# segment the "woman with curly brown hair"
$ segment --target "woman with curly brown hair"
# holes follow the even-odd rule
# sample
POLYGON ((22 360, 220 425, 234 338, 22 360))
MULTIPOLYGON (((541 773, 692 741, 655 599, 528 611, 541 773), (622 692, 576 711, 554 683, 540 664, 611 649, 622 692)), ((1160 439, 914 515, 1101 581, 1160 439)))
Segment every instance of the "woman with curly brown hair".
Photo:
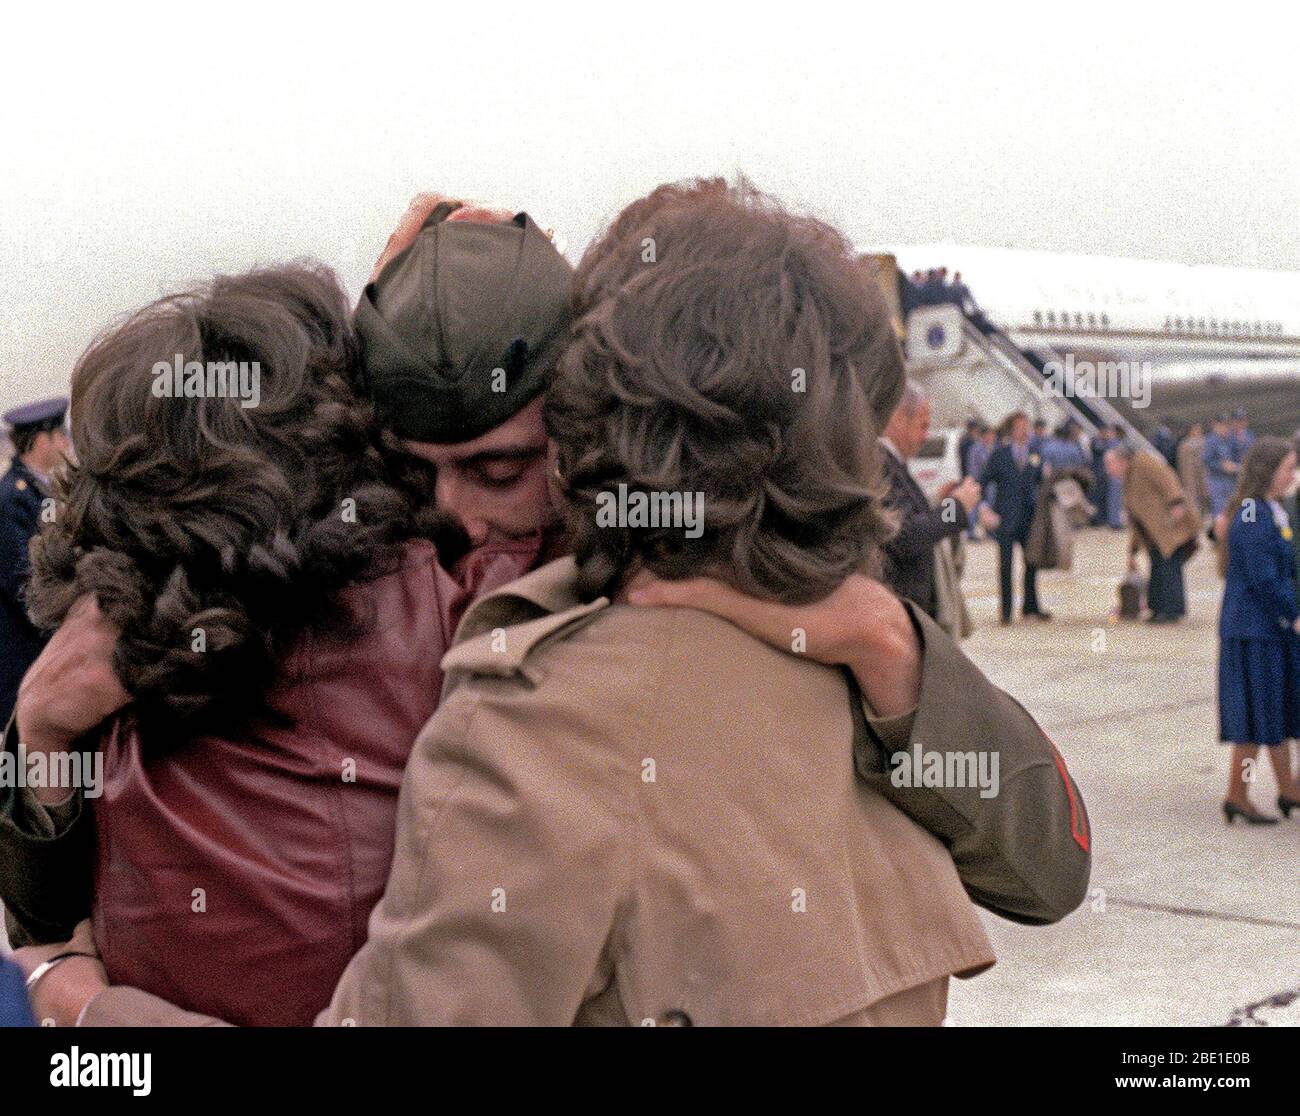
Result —
MULTIPOLYGON (((345 293, 329 270, 296 264, 225 278, 143 308, 93 342, 72 376, 72 436, 78 459, 59 492, 56 518, 34 545, 30 608, 37 623, 55 628, 72 612, 97 607, 116 632, 111 659, 124 707, 96 736, 104 758, 103 786, 94 790, 93 924, 108 978, 140 985, 191 1007, 245 1023, 309 1023, 362 939, 391 858, 397 790, 412 742, 436 705, 459 592, 438 561, 455 558, 460 535, 432 511, 433 472, 380 427, 357 385, 359 354, 345 293), (184 373, 179 393, 167 367, 184 373), (237 367, 239 379, 208 373, 237 367)), ((30 753, 41 742, 24 725, 20 701, 18 725, 30 753)))

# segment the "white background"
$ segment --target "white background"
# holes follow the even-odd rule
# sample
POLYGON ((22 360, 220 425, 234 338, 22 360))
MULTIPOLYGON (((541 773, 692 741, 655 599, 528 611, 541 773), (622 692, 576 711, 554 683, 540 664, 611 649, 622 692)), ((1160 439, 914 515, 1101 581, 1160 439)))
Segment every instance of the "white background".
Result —
POLYGON ((866 5, 554 5, 293 6, 261 4, 6 8, 0 33, 0 408, 65 389, 71 364, 93 334, 119 313, 212 272, 308 254, 334 264, 355 293, 409 196, 426 187, 525 208, 561 233, 572 256, 619 207, 667 178, 741 171, 788 202, 834 221, 858 242, 964 242, 1280 268, 1300 268, 1300 115, 1294 30, 1279 6, 1182 6, 1151 12, 1128 6, 866 5))

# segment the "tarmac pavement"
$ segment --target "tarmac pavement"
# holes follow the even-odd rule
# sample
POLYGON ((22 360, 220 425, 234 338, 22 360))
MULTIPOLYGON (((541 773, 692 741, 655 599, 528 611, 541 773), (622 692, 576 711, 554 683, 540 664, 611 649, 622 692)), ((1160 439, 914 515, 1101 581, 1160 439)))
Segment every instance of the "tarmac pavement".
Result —
MULTIPOLYGON (((989 542, 970 544, 964 584, 976 631, 963 645, 973 660, 1032 712, 1060 749, 1083 793, 1092 824, 1094 864, 1091 896, 1081 909, 1054 927, 1023 927, 982 912, 1000 963, 971 981, 952 982, 949 1021, 952 1025, 1226 1025, 1300 1025, 1300 814, 1273 827, 1226 826, 1219 809, 1227 779, 1228 748, 1217 743, 1216 667, 1218 609, 1221 587, 1210 548, 1204 545, 1187 566, 1189 617, 1175 626, 1112 621, 1126 553, 1126 534, 1099 527, 1077 535, 1073 571, 1039 574, 1039 601, 1056 616, 1052 623, 997 624, 996 548, 989 542)), ((1257 806, 1275 814, 1276 789, 1264 755, 1252 796, 1257 806)))

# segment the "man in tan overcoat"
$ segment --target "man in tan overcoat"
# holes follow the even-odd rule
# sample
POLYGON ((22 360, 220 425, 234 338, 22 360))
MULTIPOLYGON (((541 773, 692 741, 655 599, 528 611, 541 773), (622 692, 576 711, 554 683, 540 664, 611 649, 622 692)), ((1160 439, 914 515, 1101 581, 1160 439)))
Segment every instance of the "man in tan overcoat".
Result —
POLYGON ((1151 623, 1173 623, 1187 613, 1183 565, 1194 551, 1201 520, 1199 513, 1192 507, 1176 473, 1162 457, 1148 450, 1122 446, 1106 452, 1105 463, 1109 475, 1123 484, 1125 506, 1130 521, 1129 568, 1135 568, 1136 554, 1145 548, 1150 560, 1148 603, 1151 623))

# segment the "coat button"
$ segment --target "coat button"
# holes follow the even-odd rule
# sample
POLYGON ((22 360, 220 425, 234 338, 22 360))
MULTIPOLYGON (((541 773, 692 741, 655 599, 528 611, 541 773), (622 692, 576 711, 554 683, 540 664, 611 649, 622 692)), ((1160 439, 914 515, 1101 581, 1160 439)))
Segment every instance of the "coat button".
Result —
POLYGON ((688 1027, 693 1026, 693 1022, 689 1014, 682 1010, 678 1009, 673 1009, 666 1012, 663 1017, 663 1025, 675 1027, 688 1027))

